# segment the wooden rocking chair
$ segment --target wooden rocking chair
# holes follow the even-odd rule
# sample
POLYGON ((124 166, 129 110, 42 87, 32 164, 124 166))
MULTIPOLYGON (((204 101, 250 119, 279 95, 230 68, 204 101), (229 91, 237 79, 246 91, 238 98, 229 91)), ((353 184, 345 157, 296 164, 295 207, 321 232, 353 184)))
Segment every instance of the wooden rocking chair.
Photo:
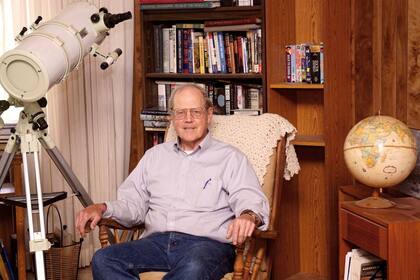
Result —
MULTIPOLYGON (((271 259, 266 255, 268 241, 274 239, 278 236, 277 229, 278 220, 277 215, 283 183, 283 175, 286 158, 285 154, 287 134, 277 141, 277 146, 273 148, 269 163, 266 168, 262 186, 264 191, 270 202, 270 220, 267 231, 255 230, 252 236, 243 244, 236 247, 236 257, 234 267, 234 272, 225 275, 223 280, 232 279, 270 279, 271 259)), ((99 223, 99 237, 102 248, 116 243, 125 242, 139 238, 143 230, 143 225, 128 228, 110 219, 102 219, 99 223)), ((165 272, 146 272, 139 275, 141 280, 160 280, 165 274, 165 272)), ((224 139, 213 133, 214 137, 224 141, 224 139)), ((238 129, 237 126, 231 133, 237 133, 238 129)), ((259 150, 259 146, 254 146, 255 150, 259 150)))

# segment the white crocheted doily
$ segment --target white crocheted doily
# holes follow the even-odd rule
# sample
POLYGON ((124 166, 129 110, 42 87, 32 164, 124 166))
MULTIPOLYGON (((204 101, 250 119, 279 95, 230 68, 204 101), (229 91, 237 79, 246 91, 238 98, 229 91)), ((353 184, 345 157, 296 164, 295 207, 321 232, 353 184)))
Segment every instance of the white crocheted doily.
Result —
MULTIPOLYGON (((266 172, 266 167, 269 163, 270 157, 272 155, 273 149, 277 145, 277 141, 287 133, 286 150, 286 162, 284 172, 284 178, 289 181, 291 177, 299 172, 300 168, 295 150, 291 142, 295 138, 296 128, 285 119, 276 114, 266 113, 259 116, 250 116, 234 115, 228 116, 214 115, 213 120, 209 128, 213 137, 236 147, 246 155, 253 167, 261 184, 263 183, 263 178, 266 172)), ((171 123, 166 136, 166 141, 175 140, 177 135, 171 123)))

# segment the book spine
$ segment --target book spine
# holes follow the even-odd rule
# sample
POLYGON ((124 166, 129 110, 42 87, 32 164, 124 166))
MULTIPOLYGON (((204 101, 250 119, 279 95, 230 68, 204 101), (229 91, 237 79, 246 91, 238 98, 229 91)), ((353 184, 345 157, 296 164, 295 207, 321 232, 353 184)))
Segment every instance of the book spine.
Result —
POLYGON ((158 72, 162 72, 162 26, 160 25, 155 25, 153 26, 154 46, 155 46, 154 51, 155 71, 158 72))
POLYGON ((220 52, 218 36, 217 32, 213 32, 214 51, 215 53, 216 63, 217 69, 217 73, 221 73, 222 69, 221 62, 220 52))
POLYGON ((318 45, 312 45, 311 48, 311 73, 312 83, 320 83, 320 46, 318 45))
POLYGON ((248 18, 239 19, 227 20, 220 20, 206 21, 204 22, 204 26, 208 27, 217 26, 224 26, 235 25, 254 24, 260 24, 262 20, 256 17, 250 17, 248 18))
POLYGON ((176 54, 177 50, 176 41, 176 27, 174 26, 171 27, 173 28, 169 28, 169 72, 172 73, 177 73, 177 58, 176 54))
POLYGON ((185 28, 196 29, 202 29, 204 28, 204 24, 196 23, 180 23, 176 24, 177 29, 178 28, 180 28, 187 29, 185 28))
POLYGON ((169 39, 169 29, 171 28, 163 28, 162 31, 163 45, 162 43, 163 57, 163 72, 165 73, 169 73, 170 69, 170 55, 169 44, 170 46, 169 39))
POLYGON ((201 74, 205 74, 205 58, 204 45, 204 41, 203 34, 200 34, 199 38, 198 36, 199 54, 199 59, 200 63, 199 66, 199 71, 201 74))
POLYGON ((322 41, 320 44, 320 83, 323 84, 324 82, 324 47, 322 41))
POLYGON ((207 69, 209 74, 213 73, 212 64, 213 63, 212 58, 212 46, 211 33, 205 32, 207 47, 207 56, 208 62, 207 69))
POLYGON ((204 2, 207 0, 139 0, 139 3, 142 4, 164 4, 179 3, 200 2, 204 2))
POLYGON ((220 3, 219 5, 213 2, 192 2, 190 3, 176 3, 156 4, 142 4, 140 7, 141 10, 145 10, 174 9, 203 9, 219 7, 220 3))
POLYGON ((15 280, 16 278, 14 274, 13 266, 12 265, 9 259, 7 251, 4 245, 2 240, 0 240, 0 259, 1 257, 7 269, 9 275, 9 279, 11 280, 15 280))
POLYGON ((312 82, 311 73, 311 68, 312 64, 311 59, 310 46, 311 45, 307 44, 305 46, 305 52, 306 70, 306 77, 305 81, 308 83, 310 83, 312 82))
POLYGON ((177 31, 176 46, 177 52, 176 56, 177 58, 177 73, 182 73, 183 71, 183 30, 178 28, 177 27, 176 33, 177 31))
POLYGON ((231 109, 231 97, 230 99, 231 93, 231 86, 230 84, 226 84, 225 87, 225 113, 226 115, 230 115, 231 109))
POLYGON ((188 47, 189 49, 188 42, 189 42, 188 39, 190 36, 190 29, 184 29, 183 32, 183 73, 189 73, 189 69, 188 54, 188 47))
POLYGON ((189 29, 190 31, 188 39, 188 73, 194 73, 195 64, 194 63, 194 31, 193 29, 189 29))
POLYGON ((288 44, 285 48, 285 52, 286 70, 286 82, 291 82, 291 46, 289 45, 288 44))
POLYGON ((226 60, 225 50, 224 43, 223 33, 221 32, 217 32, 218 40, 219 51, 220 55, 221 67, 221 72, 223 73, 227 73, 226 60))

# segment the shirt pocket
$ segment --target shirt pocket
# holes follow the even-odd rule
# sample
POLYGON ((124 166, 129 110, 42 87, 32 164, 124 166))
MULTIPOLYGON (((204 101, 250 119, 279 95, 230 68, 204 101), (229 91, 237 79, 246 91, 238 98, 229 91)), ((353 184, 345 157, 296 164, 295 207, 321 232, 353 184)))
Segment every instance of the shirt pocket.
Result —
POLYGON ((221 181, 216 177, 205 177, 197 180, 199 185, 197 186, 198 190, 194 205, 197 209, 204 210, 212 210, 218 207, 222 194, 222 188, 220 183, 221 181))

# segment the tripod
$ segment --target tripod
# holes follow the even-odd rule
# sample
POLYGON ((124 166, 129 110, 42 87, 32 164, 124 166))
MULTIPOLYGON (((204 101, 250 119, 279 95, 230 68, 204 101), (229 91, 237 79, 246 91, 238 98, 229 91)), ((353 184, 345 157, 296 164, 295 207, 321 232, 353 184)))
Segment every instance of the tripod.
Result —
POLYGON ((38 280, 45 280, 45 272, 43 251, 48 250, 51 245, 46 238, 44 219, 42 192, 39 165, 39 159, 40 145, 44 148, 67 182, 84 207, 93 204, 92 200, 61 154, 48 134, 46 129, 48 125, 45 119, 45 115, 41 107, 42 102, 32 102, 28 103, 24 103, 24 107, 19 116, 19 119, 15 128, 11 130, 11 134, 9 138, 4 152, 0 160, 0 186, 2 185, 12 162, 14 156, 19 146, 22 155, 27 212, 29 231, 29 246, 30 252, 35 252, 36 270, 38 280), (33 222, 33 213, 32 208, 27 155, 32 153, 34 157, 35 179, 38 205, 39 223, 39 231, 35 232, 33 222))

